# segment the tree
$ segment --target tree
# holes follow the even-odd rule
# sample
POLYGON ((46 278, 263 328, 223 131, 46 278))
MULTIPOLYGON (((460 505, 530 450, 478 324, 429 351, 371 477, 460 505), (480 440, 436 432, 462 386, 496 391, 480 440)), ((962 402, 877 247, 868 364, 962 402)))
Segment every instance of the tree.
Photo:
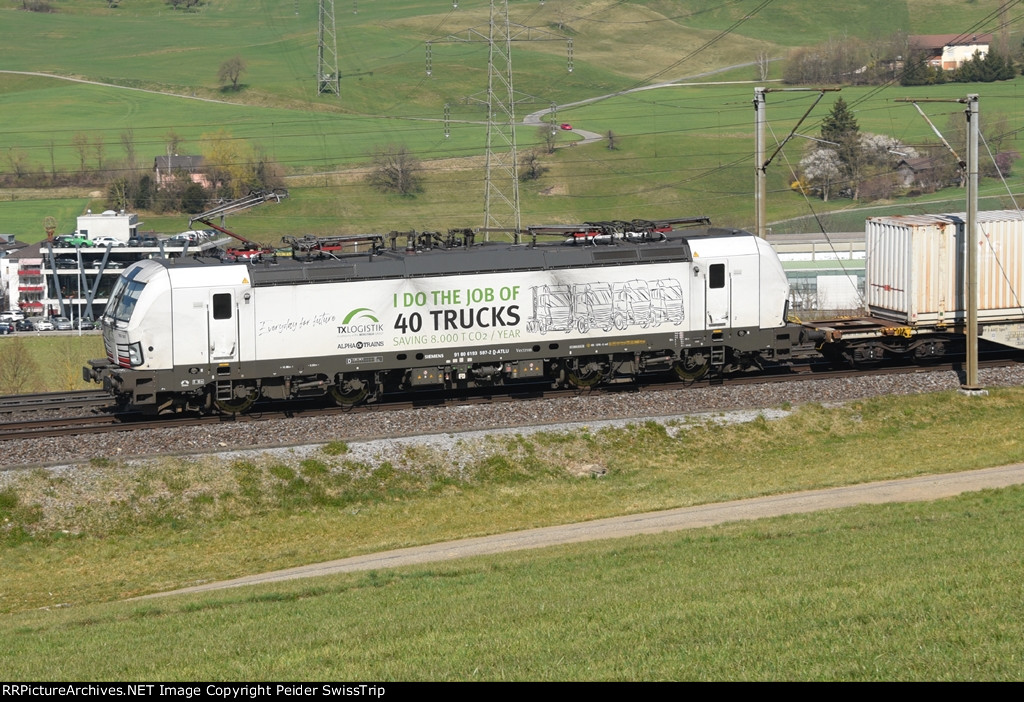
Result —
POLYGON ((770 60, 768 52, 764 50, 762 50, 757 53, 755 62, 758 70, 758 76, 757 80, 762 81, 768 80, 770 60))
POLYGON ((0 366, 0 391, 4 394, 21 394, 34 385, 38 372, 38 366, 31 352, 24 344, 21 338, 15 338, 5 343, 4 361, 0 366))
POLYGON ((521 181, 525 182, 539 179, 547 169, 540 161, 540 157, 537 151, 532 149, 523 153, 520 160, 519 169, 519 177, 521 181))
POLYGON ((21 149, 15 150, 9 147, 7 151, 7 160, 14 175, 15 179, 19 181, 23 179, 29 170, 28 157, 27 153, 21 149))
POLYGON ((196 214, 206 210, 207 196, 205 189, 199 184, 191 181, 185 188, 181 196, 181 210, 190 214, 196 214))
POLYGON ((211 134, 203 134, 201 138, 201 149, 206 167, 214 187, 223 197, 237 198, 257 185, 255 173, 254 157, 251 149, 246 141, 235 137, 229 132, 223 129, 211 134))
POLYGON ((926 54, 922 51, 917 49, 911 49, 905 62, 903 71, 900 77, 900 84, 906 86, 940 84, 946 81, 945 73, 941 68, 932 66, 928 63, 926 54))
POLYGON ((87 135, 81 132, 76 132, 73 136, 71 142, 72 146, 78 154, 80 162, 80 172, 84 173, 86 169, 86 161, 88 153, 89 144, 89 140, 87 135))
POLYGON ((95 153, 97 165, 97 171, 102 171, 104 164, 104 153, 105 145, 103 136, 98 134, 94 139, 93 146, 95 153))
POLYGON ((405 145, 392 144, 382 147, 377 147, 372 155, 373 165, 367 181, 382 192, 393 193, 409 197, 422 190, 422 178, 420 174, 421 166, 419 160, 413 157, 405 145))
POLYGON ((801 160, 799 166, 804 175, 803 181, 812 186, 821 196, 826 203, 834 187, 842 175, 842 164, 835 150, 828 148, 816 148, 801 160))
POLYGON ((853 188, 853 198, 857 198, 857 188, 859 183, 863 164, 859 133, 859 125, 841 96, 834 104, 832 109, 823 121, 821 129, 821 139, 830 144, 827 148, 834 150, 839 160, 841 172, 853 188))
POLYGON ((168 155, 175 155, 179 153, 180 148, 184 141, 182 137, 172 129, 165 134, 165 139, 168 151, 168 155))
POLYGON ((246 62, 239 56, 237 55, 228 59, 221 64, 218 73, 218 80, 222 83, 231 82, 231 90, 239 90, 239 80, 247 67, 246 62))
POLYGON ((850 135, 859 132, 859 125, 843 98, 839 97, 834 104, 832 109, 828 115, 823 121, 821 129, 821 139, 838 144, 850 135))
POLYGON ((992 48, 983 58, 977 50, 970 60, 965 61, 954 71, 952 80, 956 82, 993 82, 999 80, 1010 80, 1016 75, 1016 71, 1011 60, 1005 58, 992 48))
POLYGON ((538 138, 544 145, 546 153, 550 154, 554 153, 557 140, 558 132, 557 125, 553 124, 543 124, 537 128, 537 132, 538 138))

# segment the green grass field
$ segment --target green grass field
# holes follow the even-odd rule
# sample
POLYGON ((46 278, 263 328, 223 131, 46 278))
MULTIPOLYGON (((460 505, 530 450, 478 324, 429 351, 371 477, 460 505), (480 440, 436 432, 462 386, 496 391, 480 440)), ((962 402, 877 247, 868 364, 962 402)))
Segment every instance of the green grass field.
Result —
POLYGON ((39 392, 53 392, 99 388, 94 384, 87 384, 83 381, 81 368, 91 359, 102 358, 104 354, 102 339, 98 333, 69 334, 46 332, 19 332, 0 337, 0 394, 9 394, 39 392), (19 359, 17 369, 13 368, 12 360, 15 356, 19 359))
POLYGON ((785 419, 721 426, 697 422, 675 433, 653 423, 622 429, 490 438, 481 444, 480 458, 456 469, 441 452, 416 447, 363 463, 339 440, 308 456, 221 460, 196 457, 138 464, 112 457, 92 461, 87 491, 61 473, 39 470, 19 475, 0 492, 4 538, 0 548, 0 608, 8 613, 0 627, 8 654, 3 668, 8 680, 69 679, 82 680, 471 679, 1018 679, 1024 669, 1018 650, 1024 621, 1019 612, 1022 489, 991 491, 927 504, 866 507, 419 567, 341 576, 144 602, 122 602, 128 596, 388 548, 663 508, 1022 461, 1020 389, 972 399, 954 393, 854 402, 843 408, 800 407, 785 419), (574 466, 597 463, 607 470, 602 478, 580 477, 574 466))

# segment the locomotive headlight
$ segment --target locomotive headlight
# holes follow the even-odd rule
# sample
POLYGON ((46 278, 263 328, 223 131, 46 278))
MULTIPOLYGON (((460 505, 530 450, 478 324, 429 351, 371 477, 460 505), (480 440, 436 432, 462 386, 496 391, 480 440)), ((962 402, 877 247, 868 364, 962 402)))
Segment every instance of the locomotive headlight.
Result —
POLYGON ((141 343, 138 342, 128 345, 129 362, 132 367, 143 365, 143 354, 141 346, 141 343))

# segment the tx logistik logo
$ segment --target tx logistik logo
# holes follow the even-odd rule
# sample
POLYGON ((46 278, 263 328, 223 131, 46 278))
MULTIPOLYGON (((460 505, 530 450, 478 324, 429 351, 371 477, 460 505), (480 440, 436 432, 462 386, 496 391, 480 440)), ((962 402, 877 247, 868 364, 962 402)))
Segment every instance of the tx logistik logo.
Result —
POLYGON ((337 334, 344 336, 349 336, 354 335, 363 336, 374 335, 383 333, 384 325, 380 323, 378 319, 370 308, 357 308, 348 313, 344 318, 341 325, 337 326, 337 334))

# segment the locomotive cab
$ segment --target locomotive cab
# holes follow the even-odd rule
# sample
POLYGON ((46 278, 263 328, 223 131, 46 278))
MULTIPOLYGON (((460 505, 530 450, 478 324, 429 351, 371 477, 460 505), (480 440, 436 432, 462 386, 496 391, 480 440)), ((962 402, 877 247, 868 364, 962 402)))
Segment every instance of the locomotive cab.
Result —
POLYGON ((122 399, 132 398, 134 403, 147 396, 147 392, 138 393, 138 388, 153 384, 157 370, 170 369, 172 329, 170 323, 170 280, 164 267, 152 261, 142 261, 132 266, 121 275, 115 285, 100 321, 106 358, 92 361, 83 370, 83 376, 87 381, 101 382, 106 391, 122 399))

